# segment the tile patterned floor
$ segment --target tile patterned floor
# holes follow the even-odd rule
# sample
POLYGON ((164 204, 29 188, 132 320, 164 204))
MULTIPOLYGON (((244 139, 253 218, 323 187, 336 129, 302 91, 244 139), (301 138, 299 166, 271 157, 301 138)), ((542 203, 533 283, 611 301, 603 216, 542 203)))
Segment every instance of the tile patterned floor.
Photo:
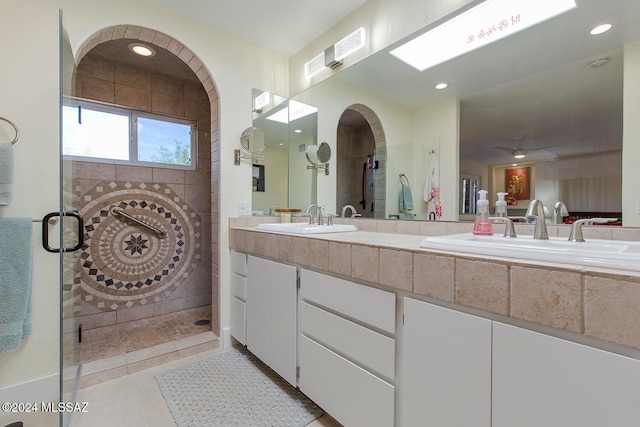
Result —
POLYGON ((211 321, 211 310, 210 305, 178 312, 130 322, 83 331, 83 338, 80 348, 80 354, 81 362, 85 363, 120 355, 166 343, 210 331, 211 324, 195 325, 195 321, 204 319, 211 321))

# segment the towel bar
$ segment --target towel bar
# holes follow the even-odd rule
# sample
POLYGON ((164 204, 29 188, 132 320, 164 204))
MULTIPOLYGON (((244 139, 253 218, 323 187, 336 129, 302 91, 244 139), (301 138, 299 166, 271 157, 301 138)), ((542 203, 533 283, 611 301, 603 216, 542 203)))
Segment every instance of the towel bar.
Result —
POLYGON ((13 145, 18 141, 20 134, 18 127, 11 121, 1 116, 0 115, 0 120, 4 121, 9 124, 14 128, 15 132, 15 138, 11 141, 11 145, 13 145))
POLYGON ((112 215, 120 216, 124 217, 133 222, 151 231, 156 234, 159 238, 163 239, 167 236, 166 232, 158 229, 126 213, 122 210, 115 207, 112 207, 110 211, 112 215))

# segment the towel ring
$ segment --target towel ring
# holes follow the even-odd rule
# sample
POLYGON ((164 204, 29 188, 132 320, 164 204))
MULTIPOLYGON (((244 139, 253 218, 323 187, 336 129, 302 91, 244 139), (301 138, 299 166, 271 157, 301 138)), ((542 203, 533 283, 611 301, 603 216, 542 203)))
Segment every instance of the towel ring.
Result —
POLYGON ((11 121, 1 116, 0 115, 0 120, 4 121, 11 125, 14 129, 16 134, 14 139, 11 141, 11 145, 13 145, 18 141, 20 134, 18 127, 11 121))

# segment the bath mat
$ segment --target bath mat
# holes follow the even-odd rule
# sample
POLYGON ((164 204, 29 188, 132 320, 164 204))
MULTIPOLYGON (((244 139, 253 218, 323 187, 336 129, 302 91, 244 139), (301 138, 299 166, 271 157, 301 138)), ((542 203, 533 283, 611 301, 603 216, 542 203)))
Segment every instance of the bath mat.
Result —
POLYGON ((306 425, 323 414, 322 410, 306 397, 248 351, 243 348, 227 352, 206 360, 156 375, 156 380, 174 419, 179 427, 259 427, 264 426, 301 427, 306 425))

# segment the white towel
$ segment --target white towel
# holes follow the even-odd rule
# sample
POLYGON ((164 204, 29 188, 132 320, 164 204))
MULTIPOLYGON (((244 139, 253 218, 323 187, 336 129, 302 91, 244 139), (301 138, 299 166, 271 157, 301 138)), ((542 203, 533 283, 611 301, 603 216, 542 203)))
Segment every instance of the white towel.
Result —
POLYGON ((14 157, 12 144, 8 142, 0 143, 0 206, 9 206, 12 200, 13 188, 13 183, 14 157))

